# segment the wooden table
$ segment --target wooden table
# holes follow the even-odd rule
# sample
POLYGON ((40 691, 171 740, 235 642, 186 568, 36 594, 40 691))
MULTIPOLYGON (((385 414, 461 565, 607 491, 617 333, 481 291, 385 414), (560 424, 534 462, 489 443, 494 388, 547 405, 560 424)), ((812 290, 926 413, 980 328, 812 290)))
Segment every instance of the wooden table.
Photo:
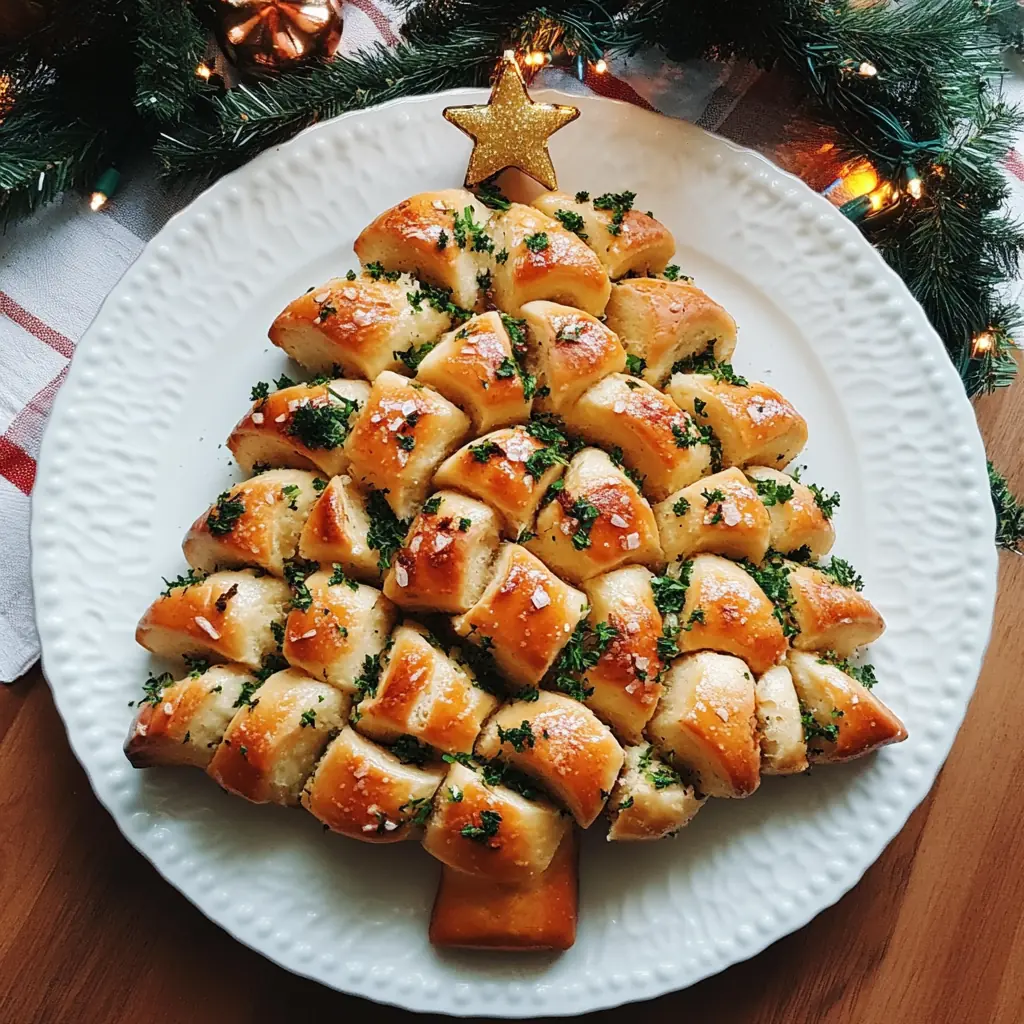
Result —
MULTIPOLYGON (((950 757, 931 794, 856 888, 803 929, 760 955, 684 992, 665 996, 645 1006, 597 1014, 603 1019, 760 1024, 1020 1024, 1024 1017, 1024 632, 1017 623, 1024 605, 1024 559, 1004 552, 993 639, 978 690, 950 757)), ((37 668, 11 688, 0 687, 0 1023, 5 1024, 146 1024, 350 1019, 392 1020, 412 1015, 343 996, 284 971, 231 939, 179 894, 126 842, 95 798, 70 749, 47 687, 37 668)), ((1024 385, 978 405, 990 452, 1018 490, 1024 487, 1024 385)))

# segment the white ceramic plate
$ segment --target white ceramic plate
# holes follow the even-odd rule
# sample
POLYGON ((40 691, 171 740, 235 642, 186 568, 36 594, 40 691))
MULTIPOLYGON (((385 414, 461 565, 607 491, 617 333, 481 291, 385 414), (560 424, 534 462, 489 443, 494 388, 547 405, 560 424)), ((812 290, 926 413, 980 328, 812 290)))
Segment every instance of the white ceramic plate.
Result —
POLYGON ((554 96, 582 107, 582 118, 553 137, 552 152, 564 189, 631 190, 676 232, 681 268, 731 311, 741 326, 736 368, 779 387, 809 420, 808 478, 842 493, 837 552, 853 561, 889 625, 872 651, 881 693, 910 728, 910 741, 858 762, 795 779, 768 779, 752 800, 712 802, 676 840, 645 846, 609 845, 592 829, 582 855, 580 928, 576 946, 561 957, 438 953, 427 943, 427 922, 439 868, 415 843, 381 849, 324 834, 313 817, 231 799, 197 771, 133 771, 120 752, 135 697, 152 661, 133 641, 134 624, 161 584, 184 567, 178 545, 188 524, 236 472, 222 442, 246 407, 250 383, 273 376, 287 365, 265 336, 274 314, 303 289, 355 264, 350 244, 375 214, 412 193, 460 184, 470 143, 440 116, 444 105, 481 101, 478 90, 400 101, 323 124, 222 180, 167 225, 113 290, 77 352, 45 437, 33 505, 33 571, 45 669, 70 737, 97 793, 130 841, 213 920, 267 957, 335 988, 412 1008, 463 1014, 574 1014, 684 987, 754 953, 803 924, 856 883, 928 790, 953 740, 974 686, 990 627, 995 585, 994 523, 980 438, 961 384, 918 305, 851 224, 819 197, 760 157, 683 123, 605 100, 554 96))

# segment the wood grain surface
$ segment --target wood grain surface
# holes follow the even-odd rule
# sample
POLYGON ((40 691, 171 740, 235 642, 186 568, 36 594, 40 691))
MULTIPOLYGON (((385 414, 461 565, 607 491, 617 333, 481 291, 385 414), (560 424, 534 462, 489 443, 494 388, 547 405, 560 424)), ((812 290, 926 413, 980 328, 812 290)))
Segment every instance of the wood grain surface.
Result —
MULTIPOLYGON (((746 1024, 1014 1024, 1024 1021, 1024 691, 1021 678, 1024 661, 1024 559, 1004 552, 993 637, 978 689, 951 755, 932 792, 857 887, 804 928, 754 958, 688 990, 636 1006, 594 1014, 596 1019, 746 1024)), ((345 996, 285 972, 227 936, 178 893, 126 842, 95 798, 69 747, 46 684, 36 668, 17 684, 0 688, 0 1024, 108 1024, 355 1020, 393 1021, 413 1015, 345 996)), ((1019 491, 1024 486, 1024 385, 977 405, 990 454, 1019 491)))

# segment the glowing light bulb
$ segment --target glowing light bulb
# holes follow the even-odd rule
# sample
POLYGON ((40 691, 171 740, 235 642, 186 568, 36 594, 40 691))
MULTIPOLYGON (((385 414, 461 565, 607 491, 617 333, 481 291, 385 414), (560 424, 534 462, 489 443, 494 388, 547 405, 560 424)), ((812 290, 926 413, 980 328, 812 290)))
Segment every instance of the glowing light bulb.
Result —
POLYGON ((205 62, 200 62, 195 69, 196 76, 205 81, 209 80, 213 71, 205 62))
POLYGON ((910 194, 913 199, 917 200, 922 197, 924 190, 923 182, 921 178, 915 176, 908 181, 906 185, 906 191, 910 194))
POLYGON ((972 357, 979 357, 991 351, 994 347, 995 339, 991 331, 986 330, 977 335, 973 340, 972 345, 972 357))
POLYGON ((594 69, 597 74, 605 74, 608 69, 608 63, 601 57, 594 65, 594 69))
POLYGON ((872 192, 879 187, 879 179, 875 169, 868 161, 861 161, 849 168, 842 176, 843 188, 843 193, 851 198, 855 198, 872 192))
POLYGON ((94 212, 98 211, 108 202, 108 196, 102 192, 98 191, 92 193, 89 202, 90 209, 94 212))
POLYGON ((867 60, 860 63, 857 73, 863 77, 873 77, 877 75, 878 71, 875 65, 867 60))

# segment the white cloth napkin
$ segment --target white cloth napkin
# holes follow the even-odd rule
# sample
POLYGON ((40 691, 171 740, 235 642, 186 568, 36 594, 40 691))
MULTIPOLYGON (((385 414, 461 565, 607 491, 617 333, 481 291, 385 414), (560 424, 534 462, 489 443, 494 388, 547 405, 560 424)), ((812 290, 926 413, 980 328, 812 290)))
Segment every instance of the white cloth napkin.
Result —
MULTIPOLYGON (((92 213, 80 197, 69 196, 0 236, 0 681, 9 682, 23 674, 39 656, 30 579, 29 525, 30 499, 41 435, 54 397, 63 381, 75 346, 115 283, 169 216, 192 198, 191 194, 171 193, 146 170, 127 175, 121 189, 101 213, 92 213)), ((762 151, 781 139, 788 116, 785 93, 770 86, 761 74, 744 65, 721 66, 694 62, 683 69, 666 67, 653 52, 615 63, 607 75, 588 73, 582 83, 562 69, 546 69, 538 82, 576 93, 594 92, 650 107, 693 122, 762 151)), ((344 5, 343 53, 350 54, 377 41, 395 43, 399 13, 382 0, 351 0, 344 5)), ((1014 187, 1014 209, 1024 211, 1024 159, 1015 150, 1006 164, 1014 187)), ((1024 100, 1024 77, 1018 76, 1006 85, 1009 100, 1024 100)))

